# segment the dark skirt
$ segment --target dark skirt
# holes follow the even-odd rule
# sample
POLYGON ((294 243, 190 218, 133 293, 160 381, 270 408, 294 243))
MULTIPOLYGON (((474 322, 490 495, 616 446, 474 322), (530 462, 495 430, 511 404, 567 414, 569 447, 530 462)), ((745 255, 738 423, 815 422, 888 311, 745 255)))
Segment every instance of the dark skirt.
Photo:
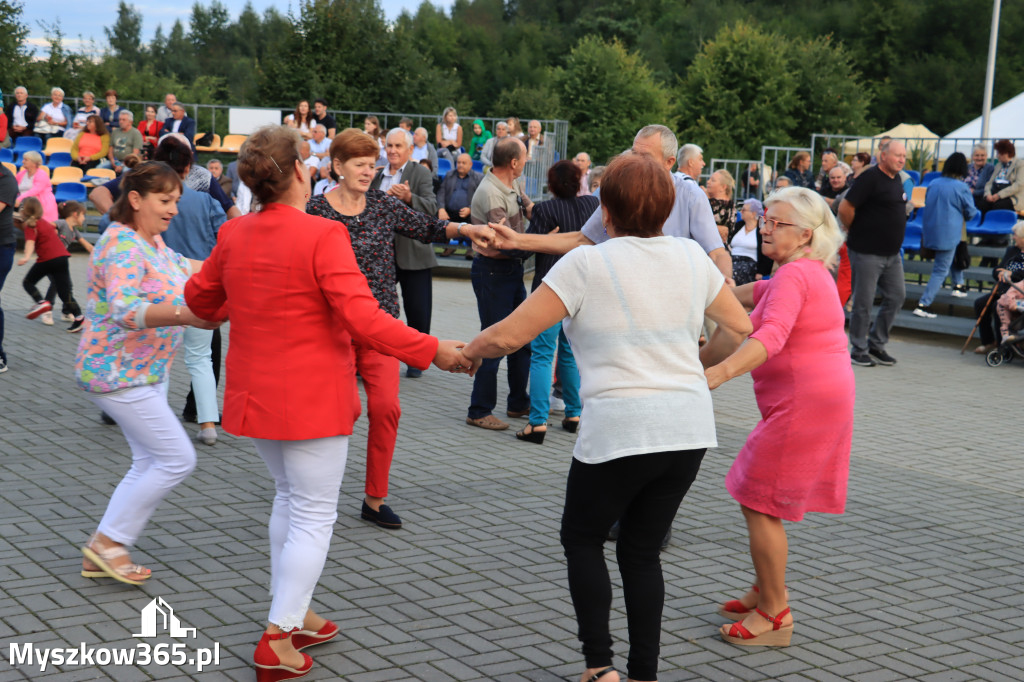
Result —
POLYGON ((745 256, 733 256, 732 260, 733 268, 733 278, 737 286, 750 283, 756 281, 757 268, 757 264, 755 260, 745 256))

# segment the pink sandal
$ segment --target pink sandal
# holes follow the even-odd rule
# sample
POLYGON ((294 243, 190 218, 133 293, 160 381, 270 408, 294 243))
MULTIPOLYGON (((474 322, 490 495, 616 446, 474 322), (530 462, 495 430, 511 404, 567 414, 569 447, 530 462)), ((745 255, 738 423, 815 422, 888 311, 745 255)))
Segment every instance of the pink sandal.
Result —
POLYGON ((95 533, 81 550, 84 556, 98 567, 100 571, 88 571, 83 568, 81 573, 83 577, 99 577, 104 576, 112 578, 120 582, 133 585, 141 585, 151 577, 152 573, 148 568, 135 564, 123 564, 115 567, 109 562, 120 557, 129 555, 129 551, 122 546, 104 548, 94 547, 96 540, 95 533), (143 579, 130 579, 128 575, 143 575, 143 579))

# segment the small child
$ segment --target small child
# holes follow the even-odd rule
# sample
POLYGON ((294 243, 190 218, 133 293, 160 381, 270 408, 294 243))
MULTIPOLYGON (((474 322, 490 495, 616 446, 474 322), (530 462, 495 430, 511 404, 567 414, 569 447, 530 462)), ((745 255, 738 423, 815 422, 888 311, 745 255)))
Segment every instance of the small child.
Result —
MULTIPOLYGON (((55 225, 59 237, 66 248, 70 247, 72 242, 78 242, 90 255, 94 248, 92 244, 81 236, 78 230, 85 223, 86 210, 84 205, 76 201, 65 201, 58 204, 58 212, 59 218, 55 225)), ((52 307, 56 299, 56 288, 51 281, 44 298, 52 307)), ((74 322, 74 317, 66 301, 62 309, 62 319, 66 322, 74 322)), ((53 311, 46 311, 40 316, 40 320, 44 324, 53 326, 53 311)))
POLYGON ((69 264, 70 255, 57 233, 56 227, 42 218, 43 210, 41 202, 36 197, 26 197, 22 203, 21 208, 16 220, 25 232, 25 245, 24 256, 16 262, 20 266, 26 265, 35 252, 38 260, 30 269, 23 281, 24 289, 36 303, 26 316, 29 319, 34 319, 43 313, 51 310, 52 306, 39 292, 35 285, 44 277, 48 277, 56 287, 58 294, 74 318, 67 332, 74 333, 80 331, 84 323, 84 317, 80 308, 73 298, 69 264))

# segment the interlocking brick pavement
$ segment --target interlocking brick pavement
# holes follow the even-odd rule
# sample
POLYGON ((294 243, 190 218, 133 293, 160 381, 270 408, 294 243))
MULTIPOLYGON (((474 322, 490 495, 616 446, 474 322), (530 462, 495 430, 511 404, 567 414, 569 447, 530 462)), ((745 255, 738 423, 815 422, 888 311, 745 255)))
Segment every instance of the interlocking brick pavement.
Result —
MULTIPOLYGON (((896 367, 855 368, 858 395, 848 510, 843 516, 814 515, 788 527, 791 551, 788 578, 797 625, 792 647, 784 649, 737 648, 717 638, 716 604, 740 594, 752 579, 746 537, 738 507, 723 489, 724 474, 758 417, 748 376, 714 392, 720 447, 711 451, 674 524, 674 540, 663 556, 667 590, 660 680, 1024 680, 1024 535, 1020 523, 1024 481, 1021 465, 1021 364, 989 368, 975 355, 958 355, 958 343, 917 336, 900 336, 890 345, 896 367)), ((121 432, 98 422, 97 411, 74 386, 71 365, 78 337, 22 317, 30 303, 19 285, 25 269, 14 269, 3 291, 11 371, 0 376, 0 504, 0 680, 252 680, 251 655, 267 611, 268 556, 265 529, 272 493, 267 475, 249 440, 225 435, 215 447, 198 446, 198 469, 162 504, 133 555, 156 573, 142 588, 79 577, 80 548, 129 462, 121 432), (134 647, 140 608, 161 595, 198 638, 182 640, 190 651, 220 643, 221 663, 200 673, 188 666, 50 667, 10 663, 11 645, 134 647)), ((402 379, 403 415, 392 473, 390 503, 407 523, 398 533, 381 530, 358 519, 364 472, 366 419, 358 423, 351 447, 335 536, 314 605, 342 627, 342 637, 313 651, 317 665, 307 679, 544 682, 578 678, 581 662, 557 529, 574 436, 552 427, 543 447, 516 441, 512 430, 491 433, 464 424, 471 381, 431 369, 419 380, 402 379)), ((434 333, 468 340, 479 327, 469 281, 437 279, 435 283, 434 333)), ((625 615, 619 591, 612 607, 618 662, 624 666, 625 615)), ((180 409, 187 383, 183 361, 172 370, 171 402, 180 409)), ((74 255, 72 267, 80 298, 84 298, 85 255, 74 255)))

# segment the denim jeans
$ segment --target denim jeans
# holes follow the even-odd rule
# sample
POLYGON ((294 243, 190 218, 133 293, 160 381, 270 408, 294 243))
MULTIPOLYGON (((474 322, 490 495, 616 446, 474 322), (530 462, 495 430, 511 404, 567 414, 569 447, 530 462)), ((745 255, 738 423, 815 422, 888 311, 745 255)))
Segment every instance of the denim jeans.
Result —
POLYGON ((952 264, 956 248, 948 250, 935 251, 933 270, 931 276, 919 301, 920 306, 927 307, 932 303, 936 295, 941 288, 947 275, 950 275, 954 285, 962 285, 964 281, 963 271, 952 268, 952 264))
POLYGON ((217 399, 217 387, 213 369, 211 344, 214 331, 193 327, 186 327, 184 335, 184 360, 191 377, 192 389, 195 395, 197 420, 198 424, 220 421, 217 399))
MULTIPOLYGON (((14 256, 16 249, 16 244, 12 243, 13 244, 0 246, 0 291, 2 291, 6 277, 10 271, 13 265, 14 256)), ((4 315, 2 307, 0 305, 0 358, 6 363, 7 357, 3 350, 4 328, 4 315)))
POLYGON ((552 372, 552 364, 555 358, 557 344, 557 361, 556 372, 562 388, 566 417, 578 417, 581 412, 579 393, 580 378, 571 347, 559 322, 537 336, 531 344, 530 395, 530 424, 537 426, 546 424, 549 415, 552 372))
MULTIPOLYGON (((499 259, 477 256, 472 263, 471 275, 482 330, 506 317, 525 300, 524 270, 521 262, 515 259, 499 259)), ((477 419, 491 415, 497 403, 497 373, 501 358, 485 359, 475 375, 468 418, 477 419)), ((509 389, 507 403, 509 411, 522 411, 527 409, 529 404, 528 386, 531 354, 530 347, 526 345, 508 356, 507 374, 509 389)))

